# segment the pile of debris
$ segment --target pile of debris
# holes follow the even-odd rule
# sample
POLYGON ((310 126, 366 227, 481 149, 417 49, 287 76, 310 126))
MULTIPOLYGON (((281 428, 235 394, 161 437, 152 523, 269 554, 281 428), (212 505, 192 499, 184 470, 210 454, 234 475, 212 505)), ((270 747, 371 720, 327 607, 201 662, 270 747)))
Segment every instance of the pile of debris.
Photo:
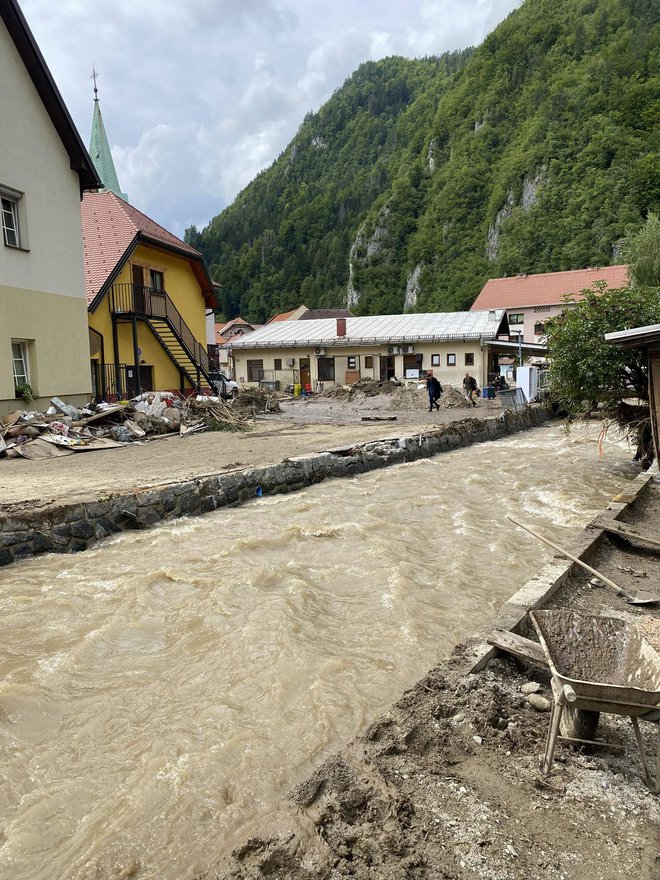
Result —
MULTIPOLYGON (((103 402, 79 408, 54 397, 47 412, 27 411, 15 411, 0 419, 0 458, 46 459, 79 452, 120 447, 129 443, 150 440, 163 435, 180 435, 219 430, 244 431, 250 428, 245 408, 237 405, 241 397, 227 403, 216 397, 201 396, 185 398, 170 392, 144 393, 131 401, 114 404, 103 402)), ((250 405, 248 414, 253 415, 255 407, 250 405)))
POLYGON ((350 401, 362 397, 374 397, 383 394, 392 395, 399 387, 401 383, 394 381, 381 381, 369 379, 365 379, 348 386, 334 386, 321 392, 321 397, 350 401))
MULTIPOLYGON (((256 387, 242 388, 240 395, 231 402, 232 411, 241 413, 245 417, 254 416, 258 414, 277 413, 281 412, 281 408, 279 404, 278 396, 271 392, 256 387)), ((285 398, 289 395, 283 395, 285 398)))
MULTIPOLYGON (((394 396, 388 409, 395 410, 411 410, 411 411, 428 409, 428 393, 425 384, 421 385, 415 383, 399 387, 394 389, 394 396)), ((445 409, 458 408, 470 408, 471 404, 459 390, 450 386, 446 385, 440 399, 440 407, 445 409)))
POLYGON ((450 386, 445 386, 440 401, 440 406, 446 409, 455 408, 470 408, 471 404, 467 399, 464 394, 457 389, 450 386))

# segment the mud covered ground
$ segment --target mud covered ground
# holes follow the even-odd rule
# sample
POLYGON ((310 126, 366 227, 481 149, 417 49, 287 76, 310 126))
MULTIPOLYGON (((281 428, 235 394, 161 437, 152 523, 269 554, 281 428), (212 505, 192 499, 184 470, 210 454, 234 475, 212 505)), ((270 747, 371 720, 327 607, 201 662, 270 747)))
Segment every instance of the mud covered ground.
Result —
POLYGON ((284 459, 366 441, 407 435, 466 418, 488 418, 501 414, 500 400, 480 401, 471 408, 460 394, 448 389, 440 410, 429 414, 427 393, 414 387, 397 389, 385 382, 379 392, 368 394, 358 390, 351 394, 343 390, 299 400, 281 397, 281 413, 257 416, 246 433, 219 431, 188 436, 166 435, 112 449, 80 452, 61 458, 38 461, 0 459, 0 505, 5 509, 45 508, 61 502, 78 502, 223 472, 278 463, 284 459))
MULTIPOLYGON (((642 880, 660 880, 660 798, 652 795, 644 785, 640 760, 628 718, 602 714, 597 735, 620 749, 558 745, 553 771, 546 779, 539 770, 550 714, 534 708, 523 688, 538 684, 538 696, 551 697, 548 673, 503 656, 492 660, 482 672, 470 675, 466 646, 459 646, 448 659, 433 670, 360 737, 320 767, 274 814, 257 822, 250 837, 243 840, 205 878, 316 880, 443 880, 610 880, 633 877, 642 880)), ((589 586, 589 575, 578 571, 553 598, 551 605, 624 618, 638 626, 660 652, 660 606, 630 606, 608 589, 589 586)), ((660 588, 660 556, 634 549, 618 540, 606 539, 591 565, 631 592, 638 586, 660 588)), ((627 518, 642 534, 660 535, 660 484, 649 486, 643 505, 627 518)), ((649 763, 653 767, 659 726, 642 722, 649 763)))

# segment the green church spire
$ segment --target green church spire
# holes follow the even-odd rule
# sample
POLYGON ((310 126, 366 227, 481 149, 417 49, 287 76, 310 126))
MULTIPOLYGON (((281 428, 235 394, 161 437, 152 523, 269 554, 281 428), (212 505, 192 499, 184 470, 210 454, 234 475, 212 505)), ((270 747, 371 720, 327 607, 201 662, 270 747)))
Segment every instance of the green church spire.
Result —
POLYGON ((91 76, 94 82, 94 108, 89 152, 104 187, 124 200, 128 201, 127 195, 121 191, 104 126, 99 103, 96 81, 98 75, 93 66, 93 72, 91 76))

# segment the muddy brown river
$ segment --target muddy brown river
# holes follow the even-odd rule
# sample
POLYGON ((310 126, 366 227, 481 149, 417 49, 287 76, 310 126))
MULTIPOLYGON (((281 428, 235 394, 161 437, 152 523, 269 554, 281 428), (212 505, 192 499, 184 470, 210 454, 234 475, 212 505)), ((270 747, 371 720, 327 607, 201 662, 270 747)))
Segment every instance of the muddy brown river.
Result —
POLYGON ((0 570, 0 774, 0 877, 10 880, 104 880, 181 880, 211 869, 221 852, 247 832, 250 819, 275 807, 286 791, 361 729, 483 621, 549 558, 549 551, 505 520, 507 511, 562 542, 598 512, 636 474, 627 445, 607 438, 599 455, 596 425, 567 435, 557 425, 348 480, 329 482, 296 494, 260 499, 240 508, 167 524, 146 532, 122 534, 79 556, 45 556, 0 570))

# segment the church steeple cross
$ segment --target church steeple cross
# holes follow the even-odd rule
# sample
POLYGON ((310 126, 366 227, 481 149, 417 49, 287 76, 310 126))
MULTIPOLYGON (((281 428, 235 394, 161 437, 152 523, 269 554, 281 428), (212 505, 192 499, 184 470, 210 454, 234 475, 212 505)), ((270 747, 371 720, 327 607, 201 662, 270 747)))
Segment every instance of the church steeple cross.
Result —
POLYGON ((93 64, 92 73, 90 78, 93 79, 94 85, 94 101, 98 103, 98 96, 97 81, 98 75, 93 64))

